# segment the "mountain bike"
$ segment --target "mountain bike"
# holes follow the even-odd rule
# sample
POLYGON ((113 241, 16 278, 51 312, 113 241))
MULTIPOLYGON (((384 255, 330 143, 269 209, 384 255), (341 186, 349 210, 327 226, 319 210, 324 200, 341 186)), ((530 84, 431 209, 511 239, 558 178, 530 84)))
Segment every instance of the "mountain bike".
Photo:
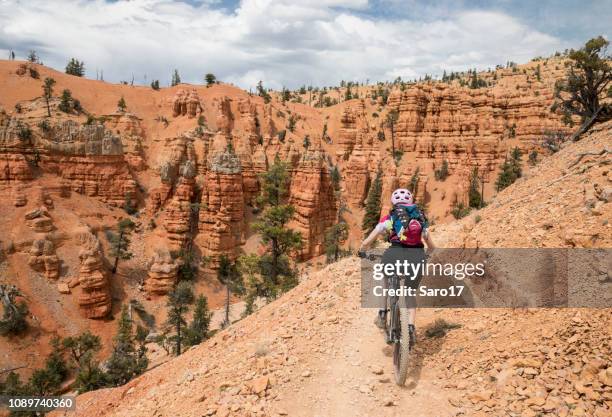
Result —
MULTIPOLYGON (((384 325, 384 331, 386 343, 393 346, 393 358, 395 382, 400 386, 404 385, 407 376, 409 365, 410 352, 413 347, 410 342, 410 337, 408 329, 408 310, 406 306, 406 297, 397 296, 394 290, 394 295, 386 297, 386 319, 384 325)), ((388 278, 388 289, 398 290, 400 286, 400 277, 393 275, 388 278)), ((373 261, 382 259, 382 255, 372 254, 363 254, 366 259, 373 261)))

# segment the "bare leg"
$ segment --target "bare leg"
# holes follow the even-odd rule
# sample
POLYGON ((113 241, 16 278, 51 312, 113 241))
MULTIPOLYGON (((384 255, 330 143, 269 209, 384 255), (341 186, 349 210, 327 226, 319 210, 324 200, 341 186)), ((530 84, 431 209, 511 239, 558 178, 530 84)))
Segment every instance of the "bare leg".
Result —
POLYGON ((415 321, 416 313, 416 308, 412 307, 413 308, 408 308, 408 324, 410 325, 414 325, 415 321))

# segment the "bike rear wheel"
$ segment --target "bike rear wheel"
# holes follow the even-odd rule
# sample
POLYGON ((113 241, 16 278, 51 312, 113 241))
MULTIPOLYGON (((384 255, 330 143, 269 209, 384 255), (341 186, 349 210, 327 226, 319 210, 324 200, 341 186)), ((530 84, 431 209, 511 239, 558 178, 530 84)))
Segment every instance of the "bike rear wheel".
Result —
POLYGON ((407 377, 409 364, 410 348, 410 344, 408 328, 408 308, 401 308, 397 305, 396 305, 392 314, 394 314, 396 327, 394 330, 396 333, 396 340, 394 346, 393 358, 395 381, 397 385, 403 386, 407 377))

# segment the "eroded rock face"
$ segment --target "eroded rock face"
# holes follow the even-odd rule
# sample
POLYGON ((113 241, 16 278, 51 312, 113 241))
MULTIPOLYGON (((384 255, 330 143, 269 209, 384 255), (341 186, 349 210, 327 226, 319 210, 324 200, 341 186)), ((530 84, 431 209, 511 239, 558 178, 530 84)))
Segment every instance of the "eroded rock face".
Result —
POLYGON ((332 183, 328 168, 325 162, 324 153, 317 147, 308 151, 292 175, 289 201, 295 208, 294 218, 297 230, 302 234, 303 242, 302 257, 306 258, 319 255, 324 252, 323 242, 326 229, 334 224, 336 217, 336 202, 332 183))
POLYGON ((178 278, 178 271, 179 265, 171 256, 168 251, 158 251, 155 255, 146 280, 145 281, 145 289, 148 294, 159 295, 164 295, 171 291, 176 283, 178 278))
POLYGON ((83 233, 79 238, 82 248, 79 253, 80 267, 78 281, 79 281, 80 293, 78 297, 78 304, 84 316, 91 319, 97 319, 106 317, 111 312, 111 307, 110 284, 102 260, 100 243, 96 237, 90 233, 83 233))
POLYGON ((53 242, 47 238, 35 239, 29 252, 28 265, 34 270, 43 273, 47 279, 55 280, 59 278, 60 269, 59 268, 60 262, 55 252, 55 248, 53 242))
POLYGON ((29 211, 25 216, 26 223, 34 232, 39 233, 44 233, 51 232, 54 228, 52 220, 46 208, 42 206, 41 208, 29 211))
POLYGON ((173 117, 186 116, 193 118, 203 111, 202 105, 198 94, 196 90, 192 89, 188 91, 185 89, 181 89, 176 94, 172 101, 173 117))
POLYGON ((189 238, 192 209, 191 203, 194 191, 195 182, 193 178, 181 176, 179 180, 172 198, 165 207, 165 214, 163 226, 167 233, 168 243, 171 250, 180 250, 189 238))
POLYGON ((211 257, 210 268, 216 268, 219 256, 224 253, 233 256, 238 246, 244 242, 244 194, 242 180, 242 171, 239 158, 231 152, 227 151, 214 155, 211 159, 205 181, 206 186, 203 191, 199 215, 199 235, 197 241, 204 255, 211 257))

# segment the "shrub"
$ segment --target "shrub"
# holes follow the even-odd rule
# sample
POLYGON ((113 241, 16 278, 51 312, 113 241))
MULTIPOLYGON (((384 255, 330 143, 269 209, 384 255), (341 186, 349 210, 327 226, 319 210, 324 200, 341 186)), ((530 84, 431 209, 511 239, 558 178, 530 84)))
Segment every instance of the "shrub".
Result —
POLYGON ((467 216, 471 212, 471 208, 467 207, 462 203, 459 203, 454 205, 451 211, 451 213, 455 219, 460 219, 467 216))

